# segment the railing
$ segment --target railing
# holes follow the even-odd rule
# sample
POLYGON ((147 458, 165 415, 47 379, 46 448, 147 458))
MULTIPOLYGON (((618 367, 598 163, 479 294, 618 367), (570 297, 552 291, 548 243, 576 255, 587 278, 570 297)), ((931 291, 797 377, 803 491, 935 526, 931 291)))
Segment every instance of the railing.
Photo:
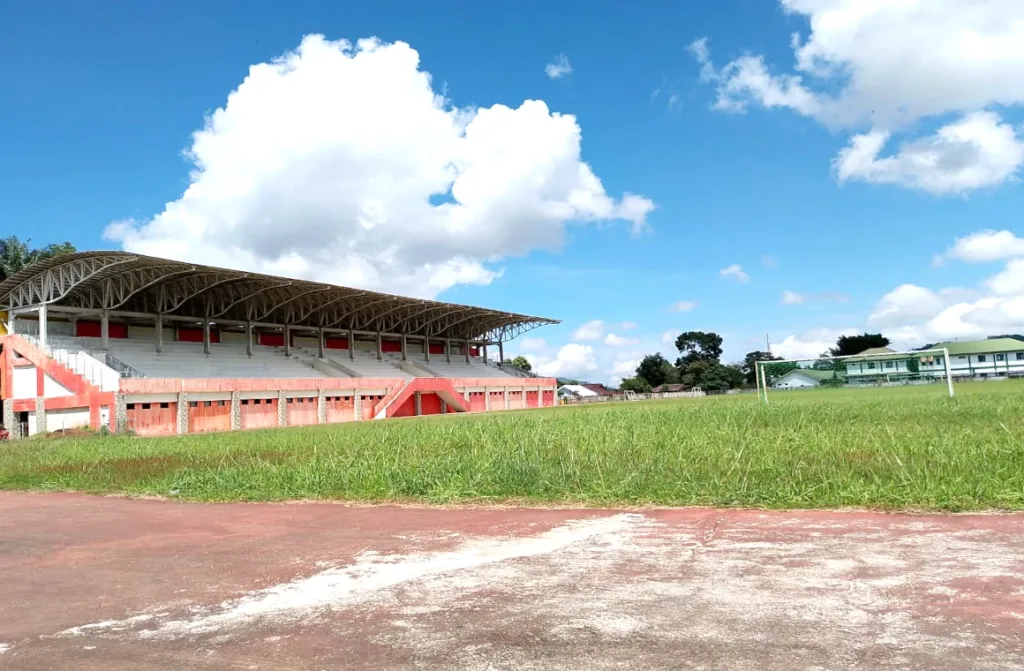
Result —
POLYGON ((53 360, 85 378, 88 382, 104 391, 115 391, 119 388, 121 375, 113 366, 105 365, 85 352, 56 348, 52 348, 40 342, 37 337, 27 334, 19 333, 20 336, 38 348, 53 360))
POLYGON ((122 361, 108 352, 105 356, 106 365, 118 373, 119 377, 128 378, 144 378, 145 376, 142 372, 130 365, 122 361))

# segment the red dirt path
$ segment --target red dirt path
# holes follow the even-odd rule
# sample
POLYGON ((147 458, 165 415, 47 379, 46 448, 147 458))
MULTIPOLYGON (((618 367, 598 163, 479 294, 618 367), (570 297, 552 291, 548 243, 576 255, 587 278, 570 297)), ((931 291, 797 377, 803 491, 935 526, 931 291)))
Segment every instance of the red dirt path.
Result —
POLYGON ((627 512, 585 510, 365 508, 326 504, 250 504, 208 505, 57 494, 0 493, 0 667, 7 669, 590 669, 635 668, 765 669, 839 668, 1024 669, 1024 515, 910 516, 861 513, 670 510, 627 512))

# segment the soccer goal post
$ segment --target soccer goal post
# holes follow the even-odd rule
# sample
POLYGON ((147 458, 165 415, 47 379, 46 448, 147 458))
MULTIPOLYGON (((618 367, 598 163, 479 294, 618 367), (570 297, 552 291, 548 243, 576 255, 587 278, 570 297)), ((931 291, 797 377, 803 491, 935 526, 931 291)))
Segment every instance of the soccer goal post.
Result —
POLYGON ((755 362, 755 378, 759 399, 766 405, 769 401, 769 389, 777 391, 822 388, 864 388, 945 383, 945 388, 950 398, 955 396, 948 350, 944 348, 923 350, 898 352, 868 352, 856 355, 761 361, 755 362))

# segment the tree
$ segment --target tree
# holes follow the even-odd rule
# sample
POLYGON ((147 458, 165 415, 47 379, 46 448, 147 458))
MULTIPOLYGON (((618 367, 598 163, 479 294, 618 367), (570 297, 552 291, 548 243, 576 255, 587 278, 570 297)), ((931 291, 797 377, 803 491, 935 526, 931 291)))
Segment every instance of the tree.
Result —
POLYGON ((73 253, 77 250, 70 242, 52 244, 36 249, 30 249, 31 240, 21 241, 17 236, 10 236, 5 238, 0 238, 0 281, 4 280, 26 267, 43 260, 57 256, 73 253))
POLYGON ((742 364, 738 363, 724 365, 722 368, 728 383, 728 388, 739 388, 744 386, 746 382, 746 376, 742 364))
POLYGON ((532 373, 532 365, 524 356, 520 355, 513 358, 507 362, 507 365, 527 373, 532 373))
POLYGON ((830 349, 830 356, 848 356, 858 354, 868 349, 882 347, 887 347, 890 343, 889 339, 881 334, 865 334, 850 336, 840 336, 837 341, 836 347, 830 349))
POLYGON ((754 351, 746 353, 743 362, 739 365, 747 385, 752 385, 756 384, 756 369, 755 367, 758 362, 779 360, 781 357, 776 357, 769 352, 763 351, 754 351))
POLYGON ((730 388, 730 373, 727 366, 723 366, 719 361, 696 360, 681 370, 682 383, 689 387, 700 387, 705 390, 724 390, 730 388))
POLYGON ((649 382, 644 378, 639 376, 625 378, 621 381, 620 388, 621 391, 632 391, 638 393, 647 393, 651 392, 652 388, 649 382))
POLYGON ((698 331, 682 332, 675 341, 676 348, 683 355, 676 361, 676 366, 682 369, 684 364, 688 364, 698 361, 719 361, 722 353, 722 337, 716 333, 698 331))
POLYGON ((656 387, 667 383, 671 383, 671 378, 677 376, 672 364, 659 353, 645 356, 636 369, 636 377, 642 378, 652 387, 656 387))

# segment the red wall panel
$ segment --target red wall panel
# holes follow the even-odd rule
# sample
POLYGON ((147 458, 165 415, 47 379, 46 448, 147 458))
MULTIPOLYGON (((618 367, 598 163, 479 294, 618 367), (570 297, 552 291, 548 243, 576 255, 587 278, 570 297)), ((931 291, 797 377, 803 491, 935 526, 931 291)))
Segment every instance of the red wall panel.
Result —
POLYGON ((347 338, 341 337, 325 337, 325 349, 348 349, 349 346, 347 338))
POLYGON ((399 341, 387 340, 382 340, 381 345, 381 352, 401 352, 401 344, 399 341))
POLYGON ((241 401, 240 409, 241 425, 242 429, 270 428, 278 426, 277 405, 276 399, 246 399, 241 401))
MULTIPOLYGON (((76 337, 102 337, 102 332, 101 323, 97 321, 80 320, 75 323, 76 337)), ((108 338, 127 339, 127 324, 116 322, 110 322, 108 325, 108 338)))
POLYGON ((543 399, 543 403, 545 407, 550 407, 554 405, 554 391, 542 391, 543 399))
POLYGON ((287 400, 287 426, 301 426, 317 424, 318 422, 317 398, 293 398, 287 400))
POLYGON ((284 347, 284 333, 265 332, 267 333, 258 333, 258 344, 262 346, 277 347, 284 347))
POLYGON ((444 354, 444 345, 440 344, 430 343, 429 350, 430 354, 435 355, 435 354, 442 355, 444 354))
POLYGON ((539 407, 539 400, 537 391, 526 391, 527 399, 527 407, 532 408, 539 407))
POLYGON ((431 393, 421 393, 421 415, 433 415, 441 413, 441 406, 442 400, 437 394, 431 393))
POLYGON ((327 411, 327 423, 333 423, 348 422, 354 420, 354 398, 350 396, 348 397, 329 397, 326 399, 327 411))
POLYGON ((230 401, 225 400, 207 401, 190 402, 188 417, 189 433, 196 433, 216 431, 231 431, 231 419, 230 415, 231 407, 230 401))
POLYGON ((148 436, 171 435, 176 433, 176 403, 155 403, 149 404, 137 403, 128 405, 126 414, 128 430, 140 436, 148 436))
POLYGON ((486 405, 486 400, 484 392, 470 392, 469 412, 481 412, 485 411, 486 405))
POLYGON ((376 396, 361 396, 361 408, 364 421, 365 420, 373 419, 373 411, 375 404, 381 399, 376 396))
POLYGON ((415 395, 410 393, 409 397, 396 408, 392 410, 389 416, 392 417, 404 417, 415 416, 415 395))

